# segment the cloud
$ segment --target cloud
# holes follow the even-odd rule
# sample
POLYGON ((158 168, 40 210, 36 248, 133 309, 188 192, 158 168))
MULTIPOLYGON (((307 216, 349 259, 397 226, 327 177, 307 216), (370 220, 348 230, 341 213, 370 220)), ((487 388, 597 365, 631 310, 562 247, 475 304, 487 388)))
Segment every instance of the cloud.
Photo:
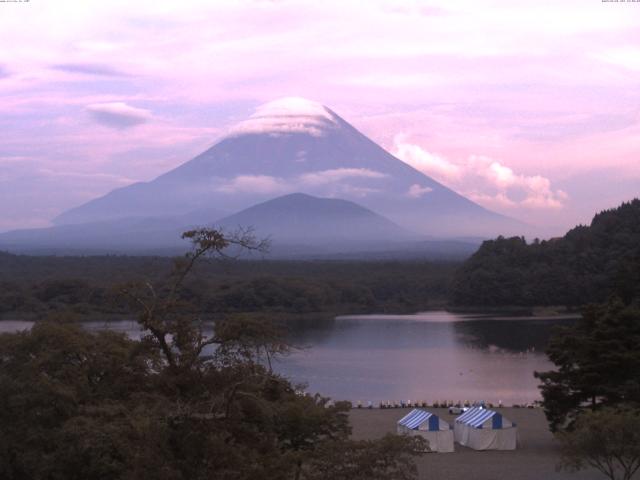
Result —
MULTIPOLYGON (((540 175, 528 175, 517 173, 511 168, 487 156, 471 155, 462 163, 454 163, 441 156, 433 154, 414 144, 406 143, 404 135, 397 135, 395 139, 395 155, 406 163, 427 175, 479 203, 488 207, 503 208, 556 209, 563 207, 568 195, 562 190, 553 188, 549 179, 540 175)), ((407 195, 417 197, 425 193, 418 184, 411 186, 407 195)))
POLYGON ((216 190, 223 193, 247 193, 262 194, 281 193, 287 191, 289 187, 286 181, 277 177, 261 175, 241 175, 218 187, 216 190))
POLYGON ((504 208, 514 208, 518 206, 516 202, 512 200, 505 194, 501 192, 493 195, 489 194, 485 194, 476 192, 470 192, 467 197, 477 203, 489 208, 499 209, 504 208))
POLYGON ((381 189, 368 186, 348 183, 350 180, 367 179, 378 179, 385 178, 388 176, 380 172, 364 168, 337 168, 303 174, 295 178, 293 182, 295 189, 315 189, 317 193, 325 196, 336 197, 347 195, 351 195, 363 198, 371 194, 381 193, 381 189))
POLYGON ((529 176, 515 173, 512 169, 488 157, 472 155, 468 159, 466 165, 467 174, 472 182, 474 176, 485 181, 486 186, 493 187, 497 192, 494 197, 508 206, 522 206, 532 208, 561 208, 568 195, 562 190, 553 190, 549 179, 540 175, 529 176), (517 202, 508 195, 515 196, 525 196, 517 202), (509 201, 514 202, 509 205, 509 201))
POLYGON ((379 193, 380 189, 349 184, 346 180, 357 178, 383 178, 387 175, 372 170, 355 168, 340 168, 304 174, 285 179, 285 178, 263 175, 238 175, 215 188, 219 192, 230 194, 242 193, 255 194, 282 194, 317 187, 321 187, 316 193, 329 196, 352 195, 363 197, 373 193, 379 193))
POLYGON ((250 118, 239 123, 230 128, 230 135, 253 133, 262 134, 266 133, 275 136, 296 133, 307 133, 317 137, 323 136, 330 130, 337 127, 336 119, 327 108, 316 102, 298 97, 284 97, 259 106, 250 118))
POLYGON ((450 162, 446 159, 440 156, 427 152, 419 146, 405 141, 405 136, 401 134, 394 137, 395 155, 418 170, 424 172, 430 172, 428 175, 445 182, 454 182, 459 181, 463 173, 463 171, 461 167, 450 162))
POLYGON ((328 194, 333 197, 338 197, 342 195, 351 195, 356 196, 362 198, 366 197, 371 194, 375 194, 383 192, 382 190, 368 187, 356 186, 351 185, 347 184, 339 184, 334 190, 334 192, 328 194))
POLYGON ((345 179, 352 178, 383 178, 387 176, 383 173, 364 168, 338 168, 304 174, 300 176, 300 181, 305 184, 315 186, 329 184, 339 182, 345 179))
POLYGON ((99 180, 111 182, 117 184, 127 185, 135 182, 136 181, 125 176, 113 174, 97 172, 83 172, 61 171, 42 168, 36 172, 43 177, 57 177, 76 178, 82 180, 99 180))
POLYGON ((412 16, 418 15, 431 16, 443 15, 447 13, 447 10, 436 6, 426 5, 422 2, 397 2, 388 7, 387 10, 391 13, 412 16))
POLYGON ((424 187, 418 184, 412 184, 407 193, 408 196, 414 198, 419 198, 423 196, 423 195, 432 191, 433 191, 433 189, 429 187, 424 187))
POLYGON ((16 164, 21 162, 30 160, 31 159, 27 156, 22 156, 18 155, 14 156, 9 155, 9 156, 4 155, 0 155, 0 164, 16 164))
POLYGON ((151 113, 147 110, 130 106, 123 102, 109 102, 107 103, 97 103, 88 105, 86 109, 95 121, 106 126, 123 129, 148 122, 152 117, 151 113))
POLYGON ((599 54, 594 55, 594 58, 598 59, 611 64, 617 65, 630 70, 636 71, 640 71, 640 48, 624 47, 626 48, 617 48, 609 50, 599 54))
POLYGON ((72 73, 76 73, 99 76, 112 77, 125 77, 129 75, 110 66, 102 64, 90 63, 65 63, 63 64, 57 64, 52 66, 53 69, 72 73))

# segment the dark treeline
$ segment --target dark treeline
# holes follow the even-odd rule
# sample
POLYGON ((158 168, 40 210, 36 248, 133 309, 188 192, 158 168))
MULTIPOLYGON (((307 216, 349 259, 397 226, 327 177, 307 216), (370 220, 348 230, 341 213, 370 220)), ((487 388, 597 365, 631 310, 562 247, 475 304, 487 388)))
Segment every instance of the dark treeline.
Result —
POLYGON ((253 250, 261 247, 249 238, 226 237, 213 229, 186 232, 194 247, 161 279, 140 282, 132 281, 120 288, 144 333, 139 340, 111 331, 89 332, 61 314, 58 322, 40 321, 29 331, 0 334, 0 478, 8 480, 192 480, 199 479, 242 480, 268 479, 279 480, 411 480, 418 477, 413 457, 428 449, 428 443, 417 437, 388 435, 378 440, 353 441, 348 420, 349 402, 333 402, 319 395, 302 395, 294 384, 271 369, 271 360, 290 351, 282 330, 274 323, 236 316, 216 322, 212 334, 205 334, 195 316, 185 309, 181 287, 207 255, 219 256, 230 244, 253 250))
POLYGON ((572 307, 605 300, 614 293, 626 302, 637 295, 640 282, 640 200, 636 199, 613 209, 599 213, 593 219, 590 226, 579 226, 569 231, 564 237, 543 241, 536 240, 529 244, 522 237, 504 238, 484 242, 480 249, 457 271, 451 290, 451 302, 458 305, 492 306, 513 305, 525 306, 542 305, 564 305, 572 307))
MULTIPOLYGON (((446 302, 447 291, 455 269, 460 265, 453 263, 408 262, 296 261, 243 260, 239 261, 210 261, 199 265, 183 287, 182 294, 192 307, 206 313, 251 312, 282 312, 295 314, 316 312, 347 313, 357 312, 412 311, 440 306, 446 302)), ((0 253, 0 318, 36 318, 50 313, 62 311, 95 316, 127 315, 128 307, 117 290, 117 286, 133 281, 158 281, 171 269, 173 260, 166 257, 99 256, 93 257, 32 257, 0 253)))

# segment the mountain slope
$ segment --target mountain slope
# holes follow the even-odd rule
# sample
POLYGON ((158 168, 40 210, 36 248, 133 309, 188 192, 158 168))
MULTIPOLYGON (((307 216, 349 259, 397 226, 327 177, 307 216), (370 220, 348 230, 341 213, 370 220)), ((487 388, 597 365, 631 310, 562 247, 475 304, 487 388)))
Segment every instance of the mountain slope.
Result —
POLYGON ((203 225, 212 225, 215 220, 224 215, 220 212, 212 209, 202 209, 181 215, 153 217, 129 217, 77 224, 61 225, 45 228, 17 230, 0 234, 0 249, 23 253, 69 254, 88 253, 174 253, 181 252, 188 248, 188 244, 180 238, 182 233, 191 227, 203 225))
POLYGON ((252 117, 232 128, 229 134, 212 147, 197 157, 147 183, 139 183, 115 190, 106 195, 63 213, 54 220, 59 225, 134 216, 176 215, 209 206, 228 211, 237 211, 286 193, 301 192, 315 196, 340 198, 356 202, 381 214, 408 229, 429 235, 493 235, 512 232, 523 228, 517 222, 489 211, 424 175, 393 156, 359 132, 331 110, 319 104, 302 99, 288 98, 269 103, 260 107, 252 117))

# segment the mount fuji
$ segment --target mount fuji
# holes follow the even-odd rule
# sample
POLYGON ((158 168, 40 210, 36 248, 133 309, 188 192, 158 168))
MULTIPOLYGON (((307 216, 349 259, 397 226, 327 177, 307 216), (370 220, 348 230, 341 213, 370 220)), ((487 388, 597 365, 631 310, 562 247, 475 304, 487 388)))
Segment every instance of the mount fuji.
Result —
POLYGON ((175 252, 187 248, 179 233, 195 226, 252 227, 258 237, 270 236, 276 251, 322 252, 361 251, 436 252, 440 255, 447 247, 441 239, 463 238, 464 245, 454 244, 454 250, 468 254, 477 246, 478 238, 522 231, 523 224, 485 209, 420 172, 390 154, 325 106, 301 98, 285 98, 261 105, 251 117, 233 126, 221 140, 200 155, 151 181, 138 183, 116 190, 61 214, 55 219, 53 227, 0 233, 0 248, 24 252, 149 252, 175 252))
MULTIPOLYGON (((58 216, 53 223, 57 225, 113 220, 128 217, 151 217, 174 216, 213 209, 230 214, 267 200, 290 193, 300 192, 319 197, 349 200, 384 216, 407 230, 431 236, 488 236, 515 231, 523 227, 518 222, 490 211, 467 199, 399 160, 361 133, 330 109, 318 103, 299 98, 284 98, 260 106, 252 116, 232 127, 227 135, 202 154, 149 182, 142 182, 118 189, 58 216)), ((216 219, 202 218, 208 223, 216 219)))

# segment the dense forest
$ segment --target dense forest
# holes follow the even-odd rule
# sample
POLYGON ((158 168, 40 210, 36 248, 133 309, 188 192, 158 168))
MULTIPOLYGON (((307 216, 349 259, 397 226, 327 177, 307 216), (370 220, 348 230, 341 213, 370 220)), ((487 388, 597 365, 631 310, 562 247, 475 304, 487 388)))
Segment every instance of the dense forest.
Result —
MULTIPOLYGON (((201 313, 264 312, 291 315, 318 313, 351 313, 412 311, 445 305, 449 283, 458 264, 445 262, 372 261, 366 262, 344 261, 275 261, 254 259, 237 261, 213 260, 199 264, 183 287, 182 296, 201 313)), ((92 256, 86 257, 35 257, 0 253, 0 318, 41 318, 51 313, 74 313, 85 318, 89 316, 98 318, 127 315, 130 310, 118 289, 121 285, 135 281, 154 281, 165 276, 172 267, 173 260, 166 257, 92 256)))
MULTIPOLYGON (((122 288, 144 333, 140 339, 131 339, 124 334, 107 331, 92 333, 63 317, 57 322, 40 321, 30 330, 0 335, 0 478, 10 480, 134 480, 151 478, 161 480, 188 480, 213 478, 223 480, 286 479, 309 480, 412 480, 418 476, 413 457, 428 449, 428 443, 417 437, 387 435, 381 439, 358 441, 350 439, 351 429, 348 420, 349 402, 330 402, 328 398, 300 394, 295 385, 271 369, 271 360, 290 350, 281 329, 272 323, 239 317, 217 321, 211 336, 204 333, 196 316, 184 309, 182 287, 206 255, 220 255, 232 241, 213 229, 189 232, 195 247, 156 282, 131 282, 122 288)), ((252 249, 251 241, 242 244, 252 249)))
POLYGON ((543 241, 535 240, 529 244, 523 237, 501 238, 484 242, 478 251, 456 272, 450 293, 450 301, 456 305, 491 306, 515 305, 522 306, 545 305, 562 305, 574 307, 594 302, 601 302, 614 293, 626 301, 637 295, 640 282, 640 200, 636 199, 613 209, 596 214, 589 226, 579 226, 569 231, 564 237, 543 241))

